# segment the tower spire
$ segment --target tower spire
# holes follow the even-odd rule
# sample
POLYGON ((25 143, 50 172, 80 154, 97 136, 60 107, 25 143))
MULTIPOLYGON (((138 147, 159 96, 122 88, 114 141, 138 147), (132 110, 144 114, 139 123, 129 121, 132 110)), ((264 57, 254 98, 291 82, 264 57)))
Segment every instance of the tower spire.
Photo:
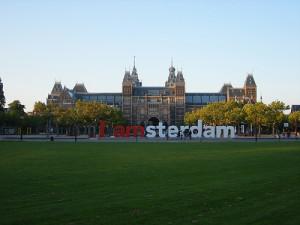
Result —
POLYGON ((135 55, 134 57, 134 69, 135 67, 135 55))
POLYGON ((173 67, 173 57, 171 57, 171 67, 173 67))

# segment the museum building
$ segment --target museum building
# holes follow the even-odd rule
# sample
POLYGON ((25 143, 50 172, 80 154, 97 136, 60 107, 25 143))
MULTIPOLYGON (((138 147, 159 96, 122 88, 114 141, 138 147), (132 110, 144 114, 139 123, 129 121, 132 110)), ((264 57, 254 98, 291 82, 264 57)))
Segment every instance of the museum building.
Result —
POLYGON ((74 107, 77 100, 86 101, 94 101, 103 103, 120 109, 123 113, 124 118, 128 121, 128 124, 158 124, 158 122, 163 122, 168 124, 179 125, 183 124, 184 116, 185 113, 204 106, 210 103, 217 102, 222 102, 231 100, 255 103, 257 98, 257 87, 252 74, 248 74, 243 87, 239 88, 235 88, 230 84, 224 84, 220 91, 215 93, 200 93, 202 92, 192 93, 186 92, 185 81, 182 71, 176 71, 172 63, 169 69, 169 74, 164 86, 157 86, 151 87, 147 86, 143 86, 139 79, 136 67, 135 62, 132 71, 125 71, 122 84, 122 92, 114 93, 92 93, 88 92, 84 84, 80 83, 75 84, 74 88, 70 89, 62 86, 61 82, 55 82, 51 92, 48 96, 47 100, 47 104, 55 104, 61 107, 66 108, 74 107))

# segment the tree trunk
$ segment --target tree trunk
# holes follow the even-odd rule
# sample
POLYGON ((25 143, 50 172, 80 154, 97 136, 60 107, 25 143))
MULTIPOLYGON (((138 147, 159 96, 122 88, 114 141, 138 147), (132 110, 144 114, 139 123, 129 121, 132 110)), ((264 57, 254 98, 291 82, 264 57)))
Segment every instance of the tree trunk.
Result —
POLYGON ((237 127, 237 133, 239 137, 240 134, 240 125, 238 123, 236 127, 237 127))

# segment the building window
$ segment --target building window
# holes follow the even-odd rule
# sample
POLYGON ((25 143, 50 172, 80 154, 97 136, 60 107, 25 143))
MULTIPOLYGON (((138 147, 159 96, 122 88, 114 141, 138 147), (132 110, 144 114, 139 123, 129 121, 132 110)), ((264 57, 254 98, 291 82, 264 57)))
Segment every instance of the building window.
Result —
POLYGON ((177 99, 177 103, 179 104, 183 104, 184 103, 183 99, 177 99))
POLYGON ((219 101, 225 101, 226 99, 226 97, 224 96, 219 96, 219 101))
POLYGON ((202 96, 202 103, 206 104, 209 103, 209 96, 202 96))
POLYGON ((210 96, 210 102, 218 102, 218 96, 210 96))
POLYGON ((186 96, 186 102, 190 104, 194 103, 193 102, 193 96, 186 96))
POLYGON ((193 103, 196 104, 201 104, 202 103, 201 98, 201 96, 193 96, 193 103))

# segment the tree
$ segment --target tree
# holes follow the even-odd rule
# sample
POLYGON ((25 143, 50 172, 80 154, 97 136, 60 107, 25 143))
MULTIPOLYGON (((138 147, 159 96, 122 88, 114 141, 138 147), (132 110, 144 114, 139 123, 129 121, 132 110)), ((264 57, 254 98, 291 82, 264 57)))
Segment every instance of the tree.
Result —
POLYGON ((25 110, 24 112, 25 106, 21 104, 19 100, 15 100, 9 104, 8 103, 9 108, 8 106, 8 111, 9 113, 20 117, 21 116, 22 116, 26 115, 25 110))
POLYGON ((267 123, 271 125, 272 129, 272 135, 275 135, 275 130, 277 130, 278 126, 282 123, 285 117, 284 114, 284 110, 286 110, 290 108, 284 104, 286 103, 284 103, 280 101, 274 101, 268 105, 267 108, 266 116, 267 118, 267 123))
POLYGON ((300 123, 300 111, 295 111, 297 112, 293 112, 289 115, 288 119, 289 121, 293 126, 295 130, 295 134, 297 135, 298 124, 300 123))
POLYGON ((96 102, 89 102, 77 101, 74 109, 78 118, 78 122, 79 121, 86 125, 96 125, 99 121, 100 120, 104 120, 111 123, 112 124, 120 124, 125 123, 125 121, 120 110, 117 109, 109 106, 108 105, 96 102))
POLYGON ((5 103, 6 103, 3 89, 3 84, 1 80, 1 77, 0 79, 0 112, 3 112, 4 111, 5 103))
POLYGON ((267 107, 264 103, 258 102, 259 103, 252 104, 248 104, 244 105, 243 110, 245 114, 245 118, 246 120, 249 124, 253 124, 255 127, 255 135, 260 135, 261 133, 261 127, 266 124, 267 120, 266 115, 267 107))
POLYGON ((26 116, 27 116, 24 110, 25 108, 25 106, 21 104, 19 100, 15 100, 9 104, 8 105, 8 113, 7 111, 5 118, 6 116, 6 124, 10 126, 23 126, 23 121, 26 116))
POLYGON ((234 101, 230 101, 226 103, 226 107, 224 117, 225 115, 225 124, 232 125, 236 126, 238 134, 240 134, 240 125, 244 120, 245 122, 245 114, 243 110, 243 104, 234 101))
POLYGON ((204 123, 214 125, 230 124, 238 126, 244 117, 244 115, 242 111, 242 104, 232 101, 228 101, 230 102, 219 102, 208 104, 208 105, 204 107, 185 114, 185 116, 184 120, 186 124, 194 124, 197 120, 201 119, 204 123))
MULTIPOLYGON (((118 124, 122 124, 126 123, 120 110, 98 102, 91 102, 77 101, 74 108, 65 109, 53 106, 48 105, 47 107, 52 116, 53 120, 57 127, 62 127, 66 129, 67 133, 71 133, 72 129, 76 135, 78 127, 94 128, 94 132, 98 124, 99 120, 105 120, 108 124, 113 125, 118 124)), ((39 112, 44 110, 43 104, 37 103, 35 108, 38 109, 35 111, 39 112)))
POLYGON ((196 122, 198 120, 203 120, 204 123, 212 125, 219 125, 224 123, 225 121, 224 113, 225 113, 226 106, 224 102, 220 102, 216 103, 212 103, 202 108, 196 110, 190 113, 187 113, 185 116, 185 122, 188 124, 192 124, 196 122))
POLYGON ((43 116, 49 112, 49 111, 46 104, 42 102, 38 101, 39 102, 35 102, 33 112, 33 114, 43 116))
POLYGON ((33 110, 33 115, 27 116, 31 118, 28 118, 32 123, 31 127, 36 129, 39 132, 48 132, 49 130, 51 116, 50 105, 49 106, 42 102, 38 101, 39 102, 35 102, 33 110))

